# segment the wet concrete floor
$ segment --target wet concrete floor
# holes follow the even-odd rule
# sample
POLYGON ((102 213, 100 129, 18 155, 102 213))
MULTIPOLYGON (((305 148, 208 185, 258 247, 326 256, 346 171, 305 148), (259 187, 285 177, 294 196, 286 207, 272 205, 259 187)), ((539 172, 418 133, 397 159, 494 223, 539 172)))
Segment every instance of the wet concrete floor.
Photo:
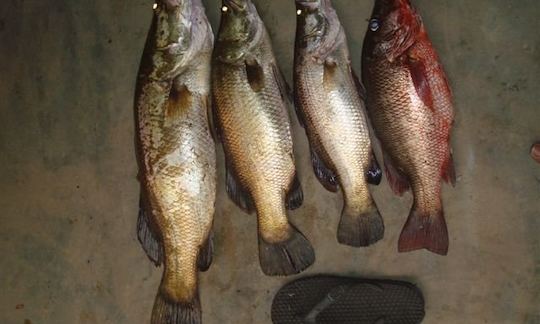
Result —
MULTIPOLYGON (((136 239, 135 228, 139 190, 133 142, 133 110, 134 82, 152 12, 150 0, 78 1, 5 0, 0 7, 0 264, 0 323, 147 323, 161 274, 147 259, 136 239)), ((400 278, 416 282, 425 293, 427 315, 424 323, 540 323, 540 166, 529 157, 529 147, 540 138, 540 2, 533 0, 415 0, 452 82, 457 114, 453 142, 458 179, 456 188, 444 188, 444 201, 451 243, 449 255, 443 258, 423 251, 398 255, 397 238, 410 208, 411 196, 393 197, 386 182, 373 190, 387 226, 384 241, 364 250, 337 245, 335 234, 342 203, 341 195, 326 192, 312 174, 305 135, 295 120, 294 133, 299 172, 306 196, 304 206, 290 215, 293 222, 310 238, 316 250, 317 262, 305 274, 326 273, 381 278, 400 278)), ((205 323, 268 323, 272 296, 282 284, 294 278, 266 278, 258 266, 255 217, 244 214, 227 199, 224 188, 223 156, 219 148, 220 181, 215 221, 216 239, 215 261, 210 271, 201 276, 201 292, 205 323)), ((255 1, 272 36, 279 63, 290 80, 294 38, 295 12, 293 0, 255 1)), ((333 0, 349 37, 354 66, 359 70, 361 45, 373 2, 366 0, 333 0)), ((217 0, 204 1, 213 24, 217 27, 220 6, 217 0)))

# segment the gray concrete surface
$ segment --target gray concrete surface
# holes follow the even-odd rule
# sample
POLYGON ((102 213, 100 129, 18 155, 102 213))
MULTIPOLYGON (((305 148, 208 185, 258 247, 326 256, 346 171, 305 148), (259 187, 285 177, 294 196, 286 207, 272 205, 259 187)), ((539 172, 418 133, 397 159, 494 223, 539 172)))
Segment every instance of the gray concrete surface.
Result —
MULTIPOLYGON (((151 0, 4 0, 0 6, 0 323, 147 323, 162 270, 152 267, 135 238, 135 227, 138 197, 133 139, 133 97, 135 76, 151 16, 151 0)), ((425 323, 540 323, 540 166, 532 161, 527 153, 532 142, 540 139, 540 2, 533 0, 415 0, 448 72, 455 95, 457 118, 453 140, 458 177, 457 187, 443 190, 451 244, 449 256, 440 257, 424 252, 397 254, 397 239, 411 204, 411 196, 393 197, 386 183, 373 190, 387 225, 384 241, 368 249, 354 249, 338 245, 335 236, 342 197, 326 192, 313 176, 308 159, 307 141, 297 124, 294 129, 299 170, 306 197, 305 205, 291 216, 313 243, 317 254, 317 263, 304 274, 327 273, 373 277, 402 278, 416 282, 425 292, 427 312, 425 323)), ((270 323, 269 311, 273 294, 284 283, 294 278, 267 278, 260 271, 257 258, 255 218, 239 211, 226 197, 223 182, 222 154, 220 149, 220 179, 218 209, 215 221, 217 251, 211 271, 202 275, 201 291, 205 323, 270 323)), ((293 0, 257 1, 257 5, 273 37, 279 61, 288 77, 291 73, 295 17, 293 0)), ((355 66, 359 69, 361 46, 372 3, 367 0, 333 0, 347 32, 355 66)), ((219 20, 218 0, 207 0, 207 10, 215 27, 219 20)))

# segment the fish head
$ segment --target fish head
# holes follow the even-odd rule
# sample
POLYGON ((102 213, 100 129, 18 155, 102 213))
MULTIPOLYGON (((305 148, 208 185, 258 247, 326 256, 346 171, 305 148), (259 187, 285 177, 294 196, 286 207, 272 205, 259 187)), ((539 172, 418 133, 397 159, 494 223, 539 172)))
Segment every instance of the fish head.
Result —
POLYGON ((296 45, 298 49, 305 49, 309 52, 314 51, 321 47, 321 44, 334 40, 341 27, 338 17, 332 5, 330 0, 296 0, 297 18, 297 26, 296 45))
POLYGON ((154 17, 156 26, 155 33, 156 49, 166 51, 172 55, 182 55, 189 48, 191 43, 192 15, 194 8, 200 0, 157 0, 154 6, 154 17))
POLYGON ((372 15, 369 21, 367 33, 364 42, 364 55, 367 58, 376 59, 383 58, 393 62, 409 49, 415 42, 419 33, 423 28, 421 19, 409 0, 376 0, 372 15))
POLYGON ((249 0, 223 0, 221 21, 215 50, 217 58, 222 61, 228 63, 233 63, 243 61, 250 53, 257 43, 264 26, 253 3, 249 0))

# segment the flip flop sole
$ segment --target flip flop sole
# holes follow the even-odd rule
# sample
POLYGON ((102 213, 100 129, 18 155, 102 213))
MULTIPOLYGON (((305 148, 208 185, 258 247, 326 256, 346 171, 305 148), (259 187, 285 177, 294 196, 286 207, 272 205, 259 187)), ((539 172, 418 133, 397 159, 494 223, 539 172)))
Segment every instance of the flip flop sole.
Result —
POLYGON ((271 316, 274 324, 385 324, 393 323, 400 324, 413 324, 420 323, 424 317, 424 301, 421 291, 413 284, 401 281, 360 279, 329 276, 318 276, 299 279, 284 286, 276 295, 273 302, 271 316))

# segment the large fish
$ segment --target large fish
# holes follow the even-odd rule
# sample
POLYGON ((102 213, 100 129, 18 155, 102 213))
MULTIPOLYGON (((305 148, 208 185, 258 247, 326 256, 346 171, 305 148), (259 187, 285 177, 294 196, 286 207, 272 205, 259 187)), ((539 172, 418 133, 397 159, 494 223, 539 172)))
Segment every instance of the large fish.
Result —
POLYGON ((365 40, 363 54, 363 80, 367 90, 367 107, 377 135, 381 141, 385 154, 385 165, 389 182, 394 191, 400 195, 411 186, 414 197, 412 209, 399 239, 399 252, 405 252, 424 248, 435 253, 446 255, 448 250, 448 236, 441 198, 441 180, 455 184, 455 175, 450 144, 450 134, 454 116, 450 89, 443 69, 419 15, 408 0, 376 0, 374 9, 365 40))
POLYGON ((212 257, 211 230, 213 220, 216 191, 216 169, 215 144, 210 131, 208 114, 210 83, 210 72, 213 35, 200 0, 160 0, 155 9, 153 24, 149 34, 139 73, 136 98, 137 147, 140 162, 141 200, 138 227, 139 239, 151 260, 157 265, 164 263, 164 272, 151 317, 151 324, 174 323, 201 323, 201 312, 198 294, 198 271, 208 270, 212 257))
POLYGON ((255 210, 258 218, 259 248, 259 260, 263 272, 268 275, 286 275, 298 273, 314 263, 314 253, 309 241, 288 220, 286 207, 293 209, 300 206, 303 198, 300 184, 296 175, 290 121, 288 116, 286 87, 273 53, 269 36, 252 2, 248 0, 223 0, 223 11, 213 59, 212 85, 216 123, 226 156, 227 178, 227 190, 232 200, 240 207, 249 212, 255 210))
POLYGON ((310 142, 312 163, 316 174, 321 183, 329 190, 335 192, 340 186, 344 195, 344 205, 338 232, 338 242, 353 246, 368 246, 383 238, 384 228, 383 221, 368 189, 368 182, 378 184, 381 179, 381 172, 376 163, 373 154, 365 109, 359 91, 363 90, 351 66, 351 62, 345 33, 329 0, 297 0, 297 26, 295 51, 294 84, 296 106, 310 142))

